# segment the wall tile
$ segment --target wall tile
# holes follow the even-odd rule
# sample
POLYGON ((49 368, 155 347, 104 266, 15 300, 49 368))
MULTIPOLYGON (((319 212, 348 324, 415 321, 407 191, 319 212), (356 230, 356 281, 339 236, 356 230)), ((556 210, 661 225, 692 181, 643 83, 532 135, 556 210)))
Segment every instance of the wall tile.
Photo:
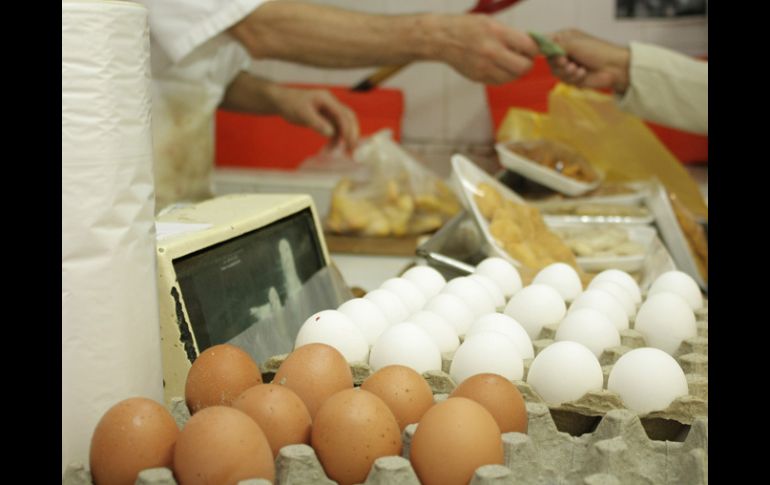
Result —
POLYGON ((454 140, 460 143, 487 143, 493 140, 492 128, 489 110, 484 87, 481 83, 473 82, 457 74, 453 70, 446 73, 447 92, 445 100, 447 104, 447 124, 444 140, 454 140))
POLYGON ((691 18, 689 19, 677 19, 656 21, 643 25, 640 40, 646 42, 668 47, 690 55, 697 55, 708 54, 708 41, 707 20, 703 18, 691 18))
POLYGON ((578 0, 523 0, 498 15, 499 18, 504 19, 506 24, 523 31, 535 31, 543 33, 550 33, 568 27, 572 27, 576 24, 578 12, 578 0))
POLYGON ((444 74, 449 68, 441 63, 431 62, 422 62, 410 65, 386 82, 383 86, 397 88, 403 90, 405 101, 405 110, 402 128, 404 138, 414 140, 442 140, 446 138, 447 106, 445 99, 446 85, 444 74))

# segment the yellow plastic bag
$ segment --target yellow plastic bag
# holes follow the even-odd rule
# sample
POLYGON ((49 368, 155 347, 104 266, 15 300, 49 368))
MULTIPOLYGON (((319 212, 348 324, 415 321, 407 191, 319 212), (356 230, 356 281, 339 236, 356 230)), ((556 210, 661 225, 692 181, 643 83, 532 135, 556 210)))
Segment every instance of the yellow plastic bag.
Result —
POLYGON ((583 90, 560 83, 556 85, 549 95, 549 114, 544 114, 517 108, 510 108, 497 133, 497 140, 502 141, 545 138, 563 142, 579 151, 594 167, 603 172, 606 181, 611 182, 657 179, 695 215, 707 220, 708 210, 698 186, 678 160, 640 119, 617 108, 615 99, 611 96, 591 90, 583 90))

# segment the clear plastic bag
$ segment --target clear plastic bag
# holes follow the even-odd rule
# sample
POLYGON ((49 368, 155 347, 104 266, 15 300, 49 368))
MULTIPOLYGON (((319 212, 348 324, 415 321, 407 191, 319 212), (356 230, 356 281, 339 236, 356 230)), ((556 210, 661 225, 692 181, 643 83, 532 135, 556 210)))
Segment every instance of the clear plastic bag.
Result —
MULTIPOLYGON (((382 237, 416 235, 435 231, 460 210, 460 205, 454 193, 441 179, 399 146, 392 138, 391 130, 382 130, 361 143, 353 155, 353 159, 357 164, 356 168, 348 175, 341 178, 333 191, 329 213, 324 221, 326 230, 338 234, 382 237)), ((347 163, 336 161, 338 165, 347 163)))

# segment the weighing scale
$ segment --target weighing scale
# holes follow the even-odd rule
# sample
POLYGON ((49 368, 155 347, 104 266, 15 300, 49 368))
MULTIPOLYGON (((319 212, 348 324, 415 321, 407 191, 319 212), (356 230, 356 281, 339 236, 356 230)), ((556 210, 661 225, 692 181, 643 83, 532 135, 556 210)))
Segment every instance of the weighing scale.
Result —
POLYGON ((353 297, 339 274, 331 264, 318 216, 311 197, 305 194, 231 194, 191 205, 178 207, 156 217, 159 306, 165 399, 184 396, 184 386, 189 368, 200 353, 213 345, 230 342, 248 352, 260 366, 271 356, 291 352, 299 328, 309 316, 320 310, 337 308, 341 303, 353 297))

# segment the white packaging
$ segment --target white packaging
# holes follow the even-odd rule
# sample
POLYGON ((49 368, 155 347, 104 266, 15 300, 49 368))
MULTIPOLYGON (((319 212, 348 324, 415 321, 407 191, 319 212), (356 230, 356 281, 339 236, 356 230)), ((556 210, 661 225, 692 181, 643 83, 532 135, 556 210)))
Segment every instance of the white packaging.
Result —
POLYGON ((62 2, 62 472, 70 462, 87 463, 91 434, 104 412, 119 401, 136 395, 163 401, 155 254, 154 198, 152 162, 149 38, 146 8, 136 3, 88 1, 79 2, 62 2))

